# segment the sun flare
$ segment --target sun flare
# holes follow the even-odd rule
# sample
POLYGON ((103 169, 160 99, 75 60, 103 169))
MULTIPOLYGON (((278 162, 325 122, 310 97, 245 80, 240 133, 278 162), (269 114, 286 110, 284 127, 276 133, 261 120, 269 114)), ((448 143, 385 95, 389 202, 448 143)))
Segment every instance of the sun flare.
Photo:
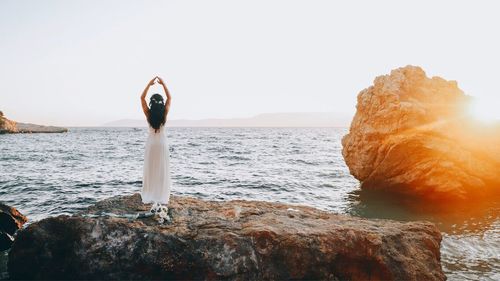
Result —
POLYGON ((468 108, 468 114, 474 119, 483 122, 493 122, 500 121, 500 108, 496 105, 494 101, 490 101, 486 99, 475 99, 471 101, 471 102, 468 108))

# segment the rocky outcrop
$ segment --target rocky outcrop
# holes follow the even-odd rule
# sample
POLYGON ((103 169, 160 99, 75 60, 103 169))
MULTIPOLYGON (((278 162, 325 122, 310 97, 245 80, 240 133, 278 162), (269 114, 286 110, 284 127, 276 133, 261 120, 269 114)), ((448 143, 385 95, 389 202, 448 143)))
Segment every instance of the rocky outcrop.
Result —
POLYGON ((10 133, 14 133, 17 132, 16 123, 16 122, 10 120, 4 117, 2 112, 0 115, 0 134, 10 133))
POLYGON ((15 133, 61 133, 69 131, 67 128, 51 126, 46 126, 27 123, 21 123, 10 120, 3 116, 3 112, 0 111, 0 134, 15 133))
POLYGON ((464 113, 471 99, 462 92, 454 81, 447 81, 438 77, 428 78, 422 68, 411 66, 394 70, 388 75, 377 77, 373 85, 359 93, 356 114, 351 124, 350 131, 342 140, 343 149, 342 153, 352 175, 362 182, 362 188, 387 191, 431 199, 461 199, 485 196, 499 193, 500 181, 500 127, 475 122, 464 113))
POLYGON ((147 212, 150 207, 142 204, 139 194, 129 196, 116 197, 99 202, 78 215, 49 218, 32 224, 19 232, 9 255, 9 274, 12 279, 171 279, 179 280, 197 279, 214 280, 438 280, 445 280, 440 263, 440 233, 433 224, 424 222, 403 223, 384 220, 369 220, 334 214, 308 207, 253 201, 210 202, 192 198, 172 196, 170 206, 171 222, 160 225, 153 217, 130 219, 137 212, 147 212))
POLYGON ((0 251, 6 250, 10 248, 14 240, 13 237, 16 231, 21 228, 23 224, 27 222, 27 218, 14 208, 4 204, 0 202, 0 251))

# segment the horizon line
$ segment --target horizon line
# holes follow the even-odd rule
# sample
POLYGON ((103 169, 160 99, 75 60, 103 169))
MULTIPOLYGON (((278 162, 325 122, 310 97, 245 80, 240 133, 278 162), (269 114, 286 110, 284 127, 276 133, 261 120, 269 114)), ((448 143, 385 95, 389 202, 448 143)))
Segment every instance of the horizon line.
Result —
MULTIPOLYGON (((348 128, 351 126, 167 126, 165 127, 172 128, 232 128, 236 129, 241 128, 348 128)), ((67 126, 69 127, 64 127, 69 129, 74 128, 108 128, 125 129, 129 129, 148 128, 148 126, 67 126)))

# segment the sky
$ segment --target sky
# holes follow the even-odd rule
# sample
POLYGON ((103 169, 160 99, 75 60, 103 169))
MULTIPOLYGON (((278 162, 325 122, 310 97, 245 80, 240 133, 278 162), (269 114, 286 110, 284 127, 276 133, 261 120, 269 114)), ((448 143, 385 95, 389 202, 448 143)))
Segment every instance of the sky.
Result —
MULTIPOLYGON (((500 100, 498 90, 500 51, 498 4, 494 1, 297 1, 289 0, 217 1, 107 1, 99 0, 47 1, 0 0, 0 108, 8 118, 22 122, 69 126, 93 126, 119 119, 143 119, 139 96, 147 82, 156 75, 163 77, 173 96, 169 119, 231 118, 276 112, 325 112, 354 113, 357 93, 371 84, 376 76, 387 74, 392 69, 410 64, 421 66, 431 76, 437 75, 449 80, 456 80, 465 93, 479 98, 494 111, 500 100)), ((151 92, 162 92, 156 86, 151 92)))

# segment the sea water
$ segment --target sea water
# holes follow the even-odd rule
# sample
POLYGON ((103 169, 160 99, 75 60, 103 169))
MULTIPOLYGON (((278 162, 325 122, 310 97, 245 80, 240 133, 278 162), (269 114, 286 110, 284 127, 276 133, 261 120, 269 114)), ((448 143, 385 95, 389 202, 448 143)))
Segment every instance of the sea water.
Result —
MULTIPOLYGON (((370 194, 360 190, 358 181, 351 176, 341 154, 341 137, 347 133, 347 128, 167 128, 171 157, 172 193, 176 195, 192 196, 210 200, 227 200, 234 199, 259 200, 307 205, 334 212, 369 218, 385 218, 403 221, 426 220, 434 222, 443 233, 441 252, 443 269, 450 280, 500 280, 500 203, 496 199, 479 206, 460 206, 443 211, 438 211, 422 202, 411 202, 379 194, 370 194)), ((146 128, 71 128, 67 134, 32 134, 0 135, 0 201, 17 208, 33 222, 51 216, 74 213, 100 200, 113 196, 139 192, 141 187, 144 147, 148 132, 146 128)), ((5 276, 5 253, 0 253, 0 272, 5 276)))

